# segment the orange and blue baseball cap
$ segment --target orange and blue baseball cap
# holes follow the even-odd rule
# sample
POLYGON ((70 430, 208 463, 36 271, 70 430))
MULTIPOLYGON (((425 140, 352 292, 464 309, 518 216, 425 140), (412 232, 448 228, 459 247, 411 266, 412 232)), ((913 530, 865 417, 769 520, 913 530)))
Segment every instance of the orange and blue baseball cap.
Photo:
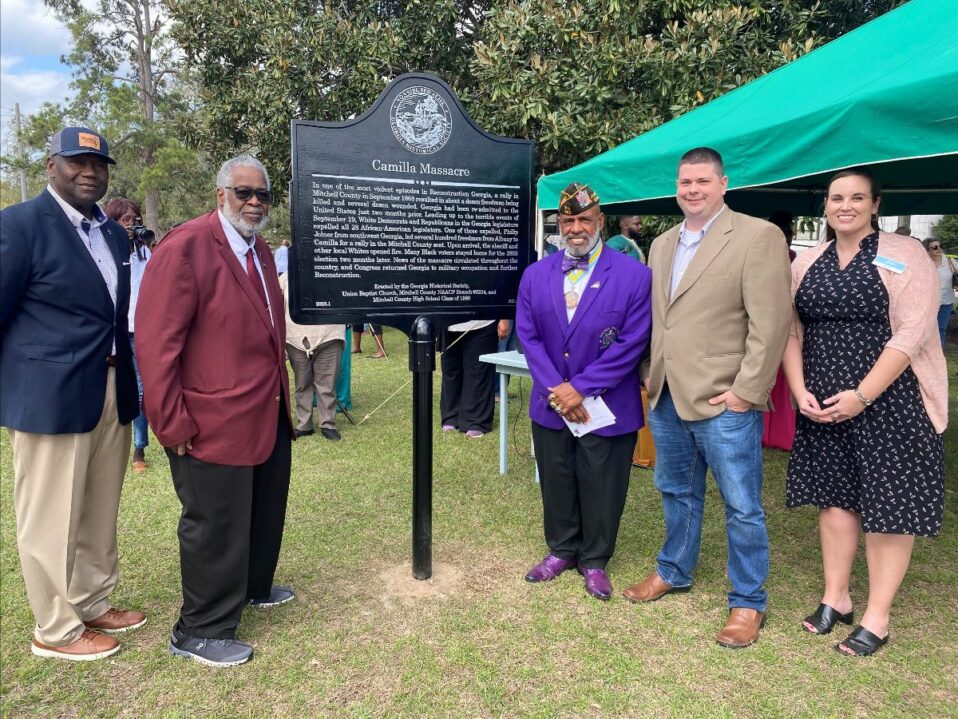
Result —
POLYGON ((49 149, 49 156, 59 155, 66 157, 88 154, 96 155, 103 158, 108 164, 116 164, 115 160, 109 156, 109 144, 103 136, 88 128, 82 127, 65 127, 58 131, 50 138, 49 149))

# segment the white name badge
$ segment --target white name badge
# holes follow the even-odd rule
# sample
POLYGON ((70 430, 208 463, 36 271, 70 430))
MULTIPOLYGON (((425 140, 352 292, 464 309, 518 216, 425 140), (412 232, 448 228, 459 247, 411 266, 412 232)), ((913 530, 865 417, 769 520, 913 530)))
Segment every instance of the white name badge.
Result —
POLYGON ((906 264, 880 255, 877 255, 871 263, 877 266, 888 270, 897 274, 901 274, 906 268, 906 264))

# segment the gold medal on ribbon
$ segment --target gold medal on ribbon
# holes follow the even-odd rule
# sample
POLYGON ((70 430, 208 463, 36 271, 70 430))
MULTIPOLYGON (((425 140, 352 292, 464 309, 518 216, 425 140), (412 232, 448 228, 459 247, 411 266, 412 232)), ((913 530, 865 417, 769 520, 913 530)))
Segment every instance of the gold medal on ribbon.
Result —
POLYGON ((575 309, 579 302, 579 294, 574 290, 570 290, 564 294, 565 300, 565 304, 567 309, 575 309))

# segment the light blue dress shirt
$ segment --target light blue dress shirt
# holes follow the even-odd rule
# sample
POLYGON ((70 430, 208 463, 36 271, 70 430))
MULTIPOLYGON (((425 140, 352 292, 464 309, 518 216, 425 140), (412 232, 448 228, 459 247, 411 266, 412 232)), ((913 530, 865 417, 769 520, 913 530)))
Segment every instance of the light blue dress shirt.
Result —
POLYGON ((724 203, 722 208, 707 222, 699 232, 691 232, 686 229, 686 224, 684 220, 679 231, 679 240, 676 246, 672 268, 670 295, 670 299, 674 296, 675 292, 703 239, 715 221, 725 208, 724 203))

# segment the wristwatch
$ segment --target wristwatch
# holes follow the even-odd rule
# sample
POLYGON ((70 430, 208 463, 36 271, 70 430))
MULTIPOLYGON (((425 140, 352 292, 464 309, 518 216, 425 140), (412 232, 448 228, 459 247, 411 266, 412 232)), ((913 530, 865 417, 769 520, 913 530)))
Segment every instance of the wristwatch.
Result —
POLYGON ((870 398, 865 397, 862 393, 858 387, 853 391, 856 397, 866 408, 873 404, 875 400, 870 398))

